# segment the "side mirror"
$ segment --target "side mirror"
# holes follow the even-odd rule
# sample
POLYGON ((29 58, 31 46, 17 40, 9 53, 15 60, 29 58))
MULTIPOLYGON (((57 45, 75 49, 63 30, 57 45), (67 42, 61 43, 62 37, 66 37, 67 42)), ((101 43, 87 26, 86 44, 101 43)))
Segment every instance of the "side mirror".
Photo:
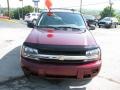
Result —
POLYGON ((89 30, 95 30, 95 25, 89 23, 91 22, 87 21, 86 22, 89 30))

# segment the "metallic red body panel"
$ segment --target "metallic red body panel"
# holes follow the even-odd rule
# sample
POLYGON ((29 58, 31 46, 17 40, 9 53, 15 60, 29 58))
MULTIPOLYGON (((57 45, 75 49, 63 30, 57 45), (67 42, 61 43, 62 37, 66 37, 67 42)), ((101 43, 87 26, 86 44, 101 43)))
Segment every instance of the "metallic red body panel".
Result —
POLYGON ((27 42, 40 44, 44 44, 57 45, 96 45, 96 43, 90 32, 86 30, 86 32, 70 31, 66 31, 60 30, 62 31, 57 30, 53 30, 53 32, 49 32, 49 29, 40 30, 34 29, 33 30, 29 36, 28 37, 26 41, 27 42))
POLYGON ((96 61, 92 63, 80 65, 60 65, 50 64, 46 64, 32 63, 22 58, 21 63, 22 61, 22 68, 25 69, 34 74, 36 74, 40 76, 46 76, 48 75, 55 76, 59 75, 57 76, 67 76, 65 77, 69 76, 67 77, 73 76, 77 78, 75 79, 83 79, 85 75, 88 75, 89 73, 90 77, 88 78, 91 78, 97 75, 100 69, 101 65, 101 60, 96 61), (95 70, 97 70, 94 74, 93 71, 95 70))
MULTIPOLYGON (((82 79, 87 77, 91 78, 97 75, 100 69, 101 65, 101 60, 96 61, 91 63, 79 65, 78 64, 68 65, 67 64, 63 65, 59 64, 60 65, 50 64, 43 64, 31 62, 21 57, 21 60, 22 68, 27 70, 32 73, 43 76, 50 75, 56 76, 75 77, 78 79, 82 79)), ((28 37, 25 42, 39 44, 56 45, 73 45, 92 46, 97 46, 96 42, 90 32, 87 29, 85 32, 77 31, 71 31, 55 30, 51 29, 47 28, 48 29, 40 29, 42 30, 33 29, 29 36, 28 37)))

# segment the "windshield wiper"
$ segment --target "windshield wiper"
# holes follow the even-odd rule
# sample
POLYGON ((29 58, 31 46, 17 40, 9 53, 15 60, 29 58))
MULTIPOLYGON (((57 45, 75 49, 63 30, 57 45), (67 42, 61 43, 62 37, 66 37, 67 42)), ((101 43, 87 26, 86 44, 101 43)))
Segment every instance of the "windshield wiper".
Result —
POLYGON ((83 27, 75 26, 58 26, 58 28, 64 28, 61 30, 65 30, 68 31, 66 30, 71 29, 73 31, 80 31, 85 32, 87 30, 83 27))
POLYGON ((58 26, 46 25, 41 26, 43 25, 39 26, 36 27, 38 28, 52 28, 56 30, 65 30, 65 31, 69 29, 72 29, 72 31, 81 31, 85 30, 81 28, 76 26, 61 26, 63 25, 58 26))
POLYGON ((64 28, 68 29, 67 28, 80 30, 82 29, 78 27, 66 26, 59 26, 56 28, 64 28))
POLYGON ((58 27, 48 25, 44 26, 40 25, 42 26, 35 26, 38 28, 52 28, 57 29, 58 27))

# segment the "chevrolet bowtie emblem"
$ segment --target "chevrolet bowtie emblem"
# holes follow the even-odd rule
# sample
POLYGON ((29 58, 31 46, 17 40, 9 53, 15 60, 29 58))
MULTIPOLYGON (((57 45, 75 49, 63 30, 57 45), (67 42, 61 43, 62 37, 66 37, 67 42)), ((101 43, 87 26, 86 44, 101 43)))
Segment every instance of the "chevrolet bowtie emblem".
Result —
POLYGON ((59 60, 63 61, 64 60, 64 56, 62 54, 59 58, 59 60))

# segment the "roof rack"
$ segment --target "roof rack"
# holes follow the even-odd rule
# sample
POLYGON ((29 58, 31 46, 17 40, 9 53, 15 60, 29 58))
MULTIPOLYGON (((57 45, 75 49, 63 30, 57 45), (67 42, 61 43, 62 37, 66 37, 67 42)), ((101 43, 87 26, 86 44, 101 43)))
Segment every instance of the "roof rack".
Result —
POLYGON ((78 11, 74 9, 62 8, 51 8, 51 10, 58 10, 56 9, 63 10, 67 10, 76 11, 78 11))
MULTIPOLYGON (((50 10, 69 10, 75 12, 73 11, 78 11, 74 9, 62 8, 51 8, 50 10)), ((41 9, 43 10, 47 10, 49 9, 41 9)))

